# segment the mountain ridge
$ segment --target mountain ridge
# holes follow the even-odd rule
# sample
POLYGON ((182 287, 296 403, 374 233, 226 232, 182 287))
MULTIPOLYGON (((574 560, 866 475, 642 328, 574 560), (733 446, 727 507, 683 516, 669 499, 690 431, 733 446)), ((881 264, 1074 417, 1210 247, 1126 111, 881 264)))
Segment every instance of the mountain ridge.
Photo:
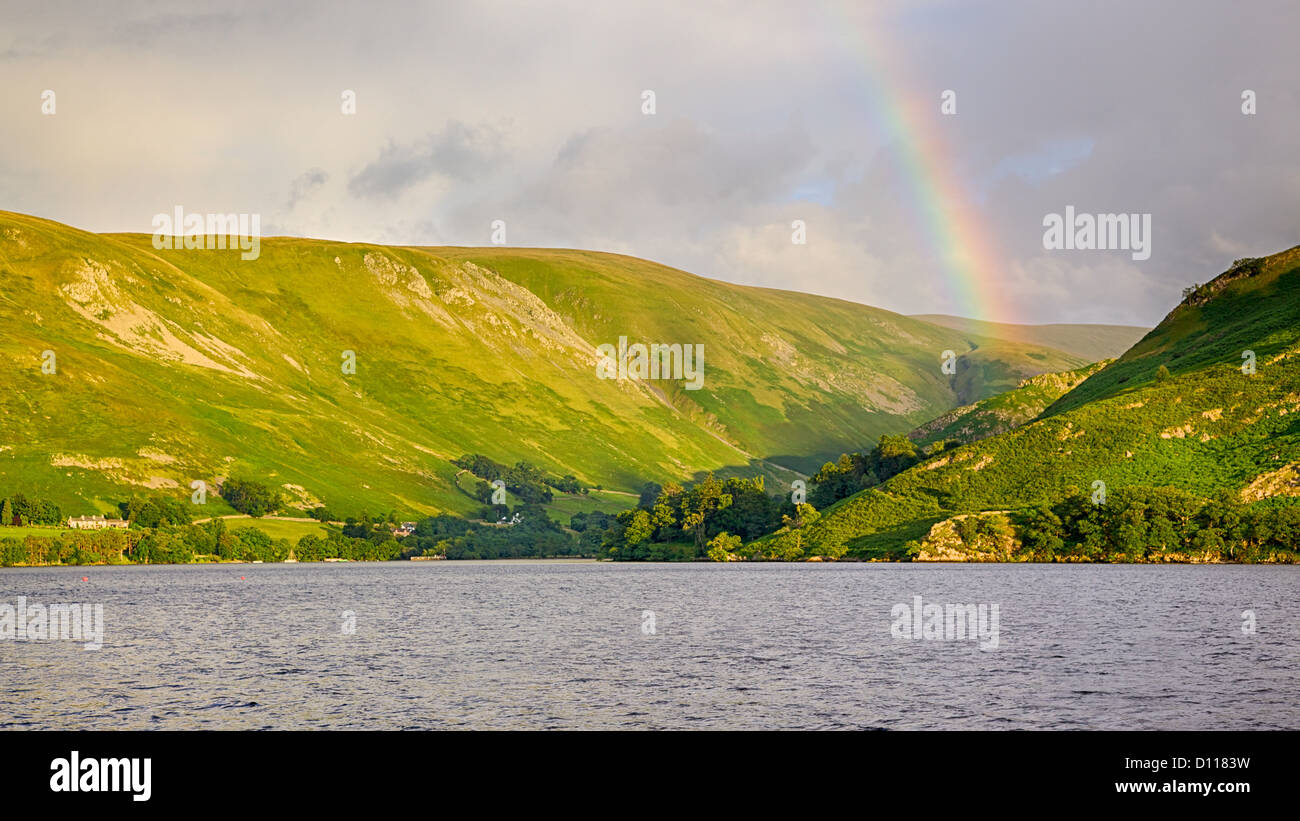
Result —
POLYGON ((1078 323, 1023 324, 987 321, 942 314, 911 314, 913 318, 963 332, 1040 345, 1084 358, 1089 362, 1117 357, 1138 341, 1149 329, 1138 326, 1078 323))
POLYGON ((321 502, 345 509, 395 507, 415 513, 472 512, 479 505, 456 486, 451 459, 478 451, 508 463, 523 459, 586 483, 635 492, 645 480, 685 480, 708 473, 762 473, 780 486, 813 471, 825 458, 886 433, 901 432, 957 404, 963 390, 989 396, 1032 374, 1080 366, 1079 358, 1046 348, 972 337, 869 306, 796 292, 719 282, 625 255, 573 250, 394 246, 294 238, 262 238, 258 260, 241 260, 237 250, 155 249, 148 234, 93 234, 38 217, 0 213, 0 353, 14 363, 0 382, 0 486, 51 496, 76 513, 107 510, 126 493, 186 494, 194 479, 216 486, 227 476, 263 479, 287 489, 301 506, 321 502), (596 347, 623 335, 644 343, 697 343, 705 345, 706 388, 690 392, 674 381, 640 382, 596 379, 596 347), (939 367, 942 350, 958 352, 966 382, 956 385, 939 367), (55 354, 55 373, 42 373, 44 351, 55 354), (350 351, 356 373, 340 372, 350 351))

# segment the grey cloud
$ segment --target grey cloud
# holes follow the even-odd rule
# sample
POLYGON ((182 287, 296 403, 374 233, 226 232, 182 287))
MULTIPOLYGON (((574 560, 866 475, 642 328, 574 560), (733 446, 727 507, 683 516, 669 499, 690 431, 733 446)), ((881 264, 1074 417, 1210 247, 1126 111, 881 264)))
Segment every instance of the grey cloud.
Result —
POLYGON ((0 59, 15 59, 29 57, 70 57, 90 51, 109 51, 119 48, 147 50, 170 44, 180 49, 192 48, 196 42, 229 40, 241 25, 256 24, 251 18, 258 9, 250 5, 217 12, 197 5, 188 11, 177 10, 158 12, 156 4, 138 1, 109 4, 89 4, 51 0, 44 0, 38 10, 19 11, 17 3, 6 11, 6 28, 11 29, 13 45, 0 51, 0 59), (55 31, 43 23, 51 19, 59 20, 55 31))
POLYGON ((167 12, 123 23, 114 28, 110 36, 119 43, 134 47, 147 47, 167 38, 226 37, 239 25, 241 18, 230 12, 188 13, 167 12))
POLYGON ((392 143, 382 149, 378 158, 349 180, 348 189, 355 197, 395 198, 408 189, 434 176, 439 176, 455 182, 469 183, 489 174, 507 157, 502 132, 490 125, 470 126, 453 119, 443 129, 413 144, 404 145, 392 143))
POLYGON ((594 238, 625 248, 643 248, 663 258, 663 238, 676 236, 683 243, 709 235, 721 224, 743 218, 749 210, 785 196, 819 159, 807 135, 795 129, 769 134, 716 132, 682 117, 660 122, 648 117, 629 126, 593 128, 571 136, 559 148, 552 163, 499 205, 477 204, 461 218, 466 225, 478 225, 493 212, 513 216, 519 241, 534 244, 581 244, 594 238))
POLYGON ((1023 322, 1159 321, 1187 283, 1204 280, 1238 256, 1266 254, 1300 242, 1300 172, 1293 135, 1300 132, 1300 71, 1294 50, 1300 7, 1281 0, 1057 3, 1011 0, 976 5, 938 0, 814 5, 795 13, 779 3, 697 2, 665 14, 662 4, 641 0, 596 6, 575 0, 400 5, 377 15, 363 4, 231 1, 218 12, 198 2, 99 4, 9 2, 0 47, 7 82, 0 84, 0 180, 8 207, 96 230, 150 230, 126 214, 152 214, 173 189, 210 202, 237 202, 305 235, 357 241, 484 244, 493 219, 508 220, 510 243, 614 250, 732 281, 802 289, 908 312, 968 311, 946 257, 945 227, 958 222, 991 251, 976 285, 1023 322), (1122 253, 1044 251, 1042 217, 1072 204, 1087 212, 1151 212, 1153 256, 1139 263, 1122 253), (1088 143, 1090 153, 1033 174, 998 173, 1064 144, 1088 143), (354 118, 338 113, 339 90, 356 88, 363 102, 354 118), (43 88, 59 91, 57 117, 37 113, 43 88), (1242 116, 1238 96, 1246 87, 1258 92, 1258 114, 1242 116), (808 246, 788 243, 792 219, 808 220, 808 246), (939 115, 939 92, 958 92, 958 114, 939 115), (658 114, 640 115, 640 92, 656 90, 658 114), (291 183, 264 169, 319 169, 291 183))
POLYGON ((290 188, 290 194, 285 210, 292 210, 297 203, 321 187, 329 178, 328 173, 319 168, 312 168, 300 175, 292 181, 290 188))

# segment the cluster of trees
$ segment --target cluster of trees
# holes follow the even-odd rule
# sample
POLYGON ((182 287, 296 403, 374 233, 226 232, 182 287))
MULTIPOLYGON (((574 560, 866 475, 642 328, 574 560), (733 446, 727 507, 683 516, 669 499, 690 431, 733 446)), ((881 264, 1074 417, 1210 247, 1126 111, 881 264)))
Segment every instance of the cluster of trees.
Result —
MULTIPOLYGON (((968 516, 954 524, 962 542, 972 547, 1014 540, 1018 557, 1028 560, 1150 561, 1199 559, 1231 561, 1300 561, 1300 503, 1276 499, 1248 505, 1227 489, 1210 500, 1173 486, 1131 486, 1114 489, 1104 504, 1095 504, 1090 494, 1078 490, 1054 504, 1045 504, 1006 516, 968 516)), ((694 486, 647 486, 638 507, 603 522, 602 555, 621 560, 798 560, 818 552, 806 542, 805 527, 821 518, 814 504, 795 504, 765 495, 761 478, 718 481, 711 476, 694 486), (771 533, 775 538, 755 541, 771 533)), ((854 454, 823 470, 841 493, 847 483, 882 468, 886 472, 908 468, 908 451, 896 439, 883 443, 865 460, 854 454)), ((889 552, 895 559, 915 555, 921 545, 912 541, 889 552)))
MULTIPOLYGON (((426 518, 417 523, 414 534, 401 541, 405 555, 443 556, 450 559, 540 558, 555 557, 595 557, 599 548, 599 540, 593 545, 591 539, 582 531, 576 537, 550 518, 542 506, 524 504, 515 507, 512 512, 514 523, 507 526, 474 522, 456 516, 442 515, 426 518)), ((592 516, 605 514, 585 514, 584 530, 590 529, 585 522, 592 516)))
POLYGON ((485 456, 478 454, 469 454, 452 461, 453 464, 468 471, 481 480, 475 487, 474 497, 487 506, 491 504, 494 487, 491 483, 501 479, 506 489, 525 504, 546 504, 553 500, 552 489, 564 493, 576 494, 588 492, 573 475, 557 477, 525 461, 519 461, 512 467, 506 467, 485 456))
POLYGON ((356 561, 384 561, 402 558, 404 554, 404 545, 392 537, 391 533, 374 531, 369 538, 358 538, 332 533, 324 537, 311 535, 303 536, 294 548, 295 558, 299 561, 320 561, 332 558, 356 561))
POLYGON ((192 522, 193 504, 187 500, 161 496, 133 497, 129 500, 118 504, 122 517, 131 523, 146 528, 153 528, 166 525, 184 525, 192 522))
MULTIPOLYGON (((425 555, 457 559, 605 557, 621 560, 799 560, 814 552, 805 542, 804 527, 820 518, 816 506, 767 495, 762 478, 719 480, 711 475, 689 486, 647 484, 636 508, 613 515, 597 511, 573 514, 569 530, 552 520, 541 505, 518 505, 512 512, 514 525, 487 524, 445 514, 418 521, 414 534, 398 542, 384 519, 350 519, 341 532, 304 536, 294 545, 287 539, 273 539, 257 527, 228 528, 223 518, 190 525, 187 509, 157 498, 133 499, 119 506, 136 527, 128 530, 67 531, 49 536, 0 539, 0 564, 184 563, 218 560, 280 562, 292 556, 300 561, 334 560, 379 561, 425 555)), ((1102 505, 1080 490, 1053 504, 1044 504, 1005 516, 967 516, 954 525, 961 542, 972 547, 1013 540, 1017 557, 1027 560, 1150 561, 1196 557, 1229 561, 1300 561, 1300 501, 1274 499, 1247 505, 1228 490, 1209 500, 1176 487, 1127 486, 1115 489, 1102 505)), ((910 541, 896 559, 916 554, 921 545, 910 541)))
MULTIPOLYGON (((144 497, 135 496, 117 505, 121 518, 141 528, 154 528, 189 524, 194 518, 195 508, 189 500, 158 495, 144 497)), ((63 526, 66 519, 59 505, 47 500, 27 497, 16 492, 11 497, 0 499, 0 526, 21 525, 63 526)), ((222 497, 238 512, 258 517, 275 512, 283 506, 283 500, 280 493, 258 482, 231 478, 221 486, 222 497)), ((109 518, 115 518, 118 514, 109 514, 109 518)))
POLYGON ((221 485, 220 496, 236 511, 256 518, 276 512, 283 506, 283 497, 279 491, 256 481, 234 478, 229 478, 221 485))
POLYGON ((286 538, 273 539, 261 529, 251 526, 229 529, 224 519, 214 519, 200 524, 168 525, 137 529, 66 531, 50 536, 29 536, 24 539, 0 538, 0 563, 5 566, 26 565, 120 563, 156 564, 222 560, 281 562, 292 556, 300 561, 318 561, 329 558, 369 561, 388 560, 403 557, 403 546, 388 531, 374 530, 365 538, 354 538, 335 531, 325 536, 306 535, 294 545, 286 538))
POLYGON ((781 526, 775 530, 775 538, 766 542, 746 544, 738 549, 730 549, 731 553, 743 559, 782 561, 793 561, 805 558, 809 548, 803 528, 819 519, 821 515, 812 504, 803 503, 795 506, 792 513, 783 514, 781 526))
POLYGON ((564 477, 558 477, 548 476, 545 481, 549 485, 556 490, 563 493, 572 494, 584 494, 588 493, 588 489, 582 486, 580 482, 571 474, 566 474, 564 477))
POLYGON ((59 505, 47 500, 36 498, 30 498, 19 492, 0 500, 0 526, 45 525, 58 525, 64 523, 64 515, 59 505))
POLYGON ((775 531, 788 516, 796 512, 792 503, 767 495, 762 477, 719 480, 711 474, 704 479, 686 487, 671 482, 662 486, 652 484, 644 488, 637 508, 619 513, 604 531, 602 545, 605 555, 618 560, 691 560, 708 555, 710 541, 723 534, 749 541, 775 531))
MULTIPOLYGON (((291 557, 303 562, 330 559, 377 561, 436 554, 454 559, 581 556, 594 557, 600 554, 604 528, 613 522, 613 516, 598 512, 576 514, 571 532, 550 518, 540 504, 527 504, 493 509, 513 518, 510 526, 474 522, 454 516, 435 516, 419 522, 415 533, 398 542, 390 527, 399 520, 395 510, 374 517, 364 511, 358 516, 346 518, 342 527, 323 536, 307 535, 294 544, 287 539, 273 539, 256 526, 228 529, 226 521, 219 518, 192 524, 193 510, 187 499, 152 496, 134 497, 117 505, 123 517, 135 526, 128 530, 85 530, 16 539, 0 539, 0 564, 9 565, 120 563, 187 563, 218 560, 280 562, 291 557)), ((233 478, 221 485, 222 498, 239 512, 258 517, 277 511, 284 503, 278 491, 252 480, 233 478)), ((58 507, 17 495, 0 501, 0 512, 15 523, 56 525, 64 521, 58 507)), ((518 488, 537 487, 543 477, 553 486, 580 489, 573 477, 554 479, 522 461, 513 468, 501 468, 498 475, 518 488)), ((308 514, 322 523, 341 521, 337 513, 319 506, 308 514)), ((477 463, 478 468, 493 471, 492 464, 477 463)))
POLYGON ((571 516, 570 529, 578 533, 579 551, 580 555, 594 557, 603 555, 602 545, 604 540, 605 531, 616 524, 617 519, 616 515, 601 511, 575 513, 571 516))
POLYGON ((52 536, 28 536, 24 539, 0 538, 0 565, 7 566, 24 565, 122 563, 144 536, 144 531, 115 530, 65 531, 52 536))
POLYGON ((146 530, 144 536, 133 549, 124 555, 125 560, 137 563, 190 563, 206 558, 227 560, 278 562, 290 557, 291 545, 288 539, 273 540, 263 531, 254 527, 227 528, 225 520, 217 518, 200 524, 179 526, 163 526, 146 530))
POLYGON ((808 502, 816 508, 823 509, 862 490, 884 482, 945 448, 945 442, 936 442, 923 451, 905 435, 881 435, 876 446, 866 453, 843 454, 837 462, 827 462, 812 478, 813 484, 808 493, 808 502))
MULTIPOLYGON (((768 534, 793 530, 817 515, 814 507, 767 495, 762 478, 719 480, 713 476, 689 485, 648 483, 642 491, 638 508, 613 515, 598 511, 573 514, 568 530, 550 518, 541 504, 551 501, 553 489, 568 493, 587 492, 573 476, 555 477, 526 462, 507 467, 473 453, 454 462, 483 479, 501 479, 522 505, 490 505, 492 487, 485 480, 478 485, 486 524, 446 515, 420 520, 414 534, 397 543, 389 526, 398 522, 396 511, 373 517, 366 512, 344 519, 324 505, 307 513, 320 522, 345 522, 340 532, 327 537, 305 536, 296 547, 284 539, 272 540, 256 527, 228 531, 222 519, 192 525, 194 510, 187 500, 159 496, 135 497, 118 505, 122 516, 137 528, 130 531, 88 531, 71 538, 57 537, 13 542, 3 560, 10 564, 117 562, 185 563, 205 559, 282 561, 292 554, 302 562, 334 557, 369 560, 438 554, 453 559, 540 557, 610 557, 621 560, 691 560, 712 555, 750 555, 741 545, 768 534)), ((230 478, 221 485, 221 497, 237 511, 258 518, 283 508, 280 491, 250 479, 230 478)), ((13 509, 13 522, 60 524, 63 517, 58 507, 17 495, 3 504, 13 509)), ((819 477, 844 491, 842 479, 828 464, 819 477)), ((874 465, 886 463, 892 451, 886 446, 873 452, 874 465)), ((840 464, 853 466, 856 454, 842 458, 840 464)))
POLYGON ((164 563, 193 562, 198 555, 218 555, 221 550, 226 558, 241 558, 233 536, 225 530, 225 521, 218 519, 204 524, 176 526, 166 525, 148 529, 123 530, 119 529, 65 531, 51 536, 29 536, 24 539, 0 539, 0 562, 7 566, 20 565, 118 563, 164 563))
MULTIPOLYGON (((1241 278, 1257 276, 1264 271, 1265 260, 1261 258, 1246 258, 1236 259, 1228 271, 1229 276, 1223 279, 1230 281, 1241 278)), ((1214 294, 1214 283, 1194 284, 1182 289, 1182 299, 1197 304, 1203 304, 1214 294)), ((1227 282, 1220 280, 1220 287, 1227 282)))
POLYGON ((887 480, 945 448, 945 442, 938 442, 923 450, 905 435, 884 435, 869 452, 843 454, 838 461, 826 463, 812 478, 806 501, 798 503, 785 496, 775 497, 766 494, 762 478, 719 480, 712 476, 690 486, 648 483, 642 488, 637 509, 620 513, 612 523, 602 523, 602 554, 618 560, 690 560, 702 557, 723 560, 733 558, 791 560, 805 557, 804 526, 820 518, 819 510, 887 480), (778 537, 759 545, 750 544, 769 533, 778 537))
MULTIPOLYGON (((121 518, 139 527, 146 528, 189 524, 194 518, 194 507, 189 500, 156 495, 146 497, 136 496, 117 504, 118 514, 108 513, 109 518, 121 518)), ((0 526, 28 525, 43 526, 61 526, 67 521, 59 505, 50 501, 16 493, 0 500, 0 526)), ((223 486, 224 497, 237 511, 257 516, 279 509, 281 504, 279 494, 258 483, 232 479, 223 486)))
POLYGON ((374 539, 383 539, 392 538, 391 528, 398 523, 398 516, 396 511, 390 511, 385 514, 372 517, 367 511, 363 510, 358 517, 346 517, 342 529, 342 534, 353 538, 374 539))
POLYGON ((1114 490, 1103 504, 1094 504, 1089 494, 1077 491, 1055 505, 1044 505, 1019 513, 1014 520, 1023 549, 1031 560, 1042 561, 1074 557, 1090 559, 1130 561, 1157 560, 1168 554, 1196 554, 1233 561, 1260 561, 1276 555, 1300 557, 1295 551, 1300 542, 1300 506, 1276 500, 1248 505, 1241 502, 1235 493, 1226 490, 1209 500, 1175 487, 1130 486, 1114 490))

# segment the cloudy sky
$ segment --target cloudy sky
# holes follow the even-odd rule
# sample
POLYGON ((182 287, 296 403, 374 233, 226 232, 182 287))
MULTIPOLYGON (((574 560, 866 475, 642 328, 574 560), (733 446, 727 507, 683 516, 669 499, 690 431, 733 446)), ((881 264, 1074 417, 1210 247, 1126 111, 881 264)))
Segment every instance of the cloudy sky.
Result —
POLYGON ((1276 252, 1300 242, 1300 8, 1294 1, 1041 3, 857 2, 475 2, 455 3, 186 2, 76 3, 0 1, 0 209, 31 213, 95 231, 151 231, 153 214, 172 211, 259 213, 264 233, 421 245, 487 245, 493 220, 505 220, 509 245, 575 247, 628 253, 727 281, 815 292, 908 313, 952 313, 1021 322, 1155 323, 1177 302, 1182 286, 1208 279, 1238 257, 1276 252), (1068 206, 1080 212, 1151 214, 1151 257, 1137 262, 1125 250, 1045 251, 1043 218, 1068 206), (805 221, 807 243, 790 242, 794 220, 805 221), (42 114, 43 91, 55 91, 55 114, 42 114), (1255 92, 1256 114, 1242 113, 1244 90, 1255 92), (955 91, 955 114, 940 111, 945 90, 955 91), (642 113, 645 90, 654 91, 655 114, 642 113), (355 93, 355 115, 341 111, 347 90, 355 93))

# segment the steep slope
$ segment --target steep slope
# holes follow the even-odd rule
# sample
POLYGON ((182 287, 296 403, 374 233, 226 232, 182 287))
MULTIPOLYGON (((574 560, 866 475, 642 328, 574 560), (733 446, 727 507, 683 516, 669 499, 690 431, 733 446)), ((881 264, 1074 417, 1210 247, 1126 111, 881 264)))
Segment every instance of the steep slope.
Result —
POLYGON ((1050 324, 1032 325, 992 322, 939 314, 912 315, 916 319, 965 333, 1051 348, 1082 358, 1089 362, 1117 357, 1142 338, 1148 329, 1134 326, 1093 324, 1050 324))
POLYGON ((884 432, 901 432, 952 407, 963 389, 991 393, 1031 373, 1077 366, 1072 358, 1028 345, 995 343, 855 303, 715 282, 633 258, 591 252, 530 249, 404 248, 287 238, 262 239, 259 259, 244 261, 236 250, 155 250, 148 235, 95 235, 42 219, 0 212, 0 354, 11 364, 0 377, 0 488, 51 497, 71 512, 92 512, 143 488, 188 497, 191 482, 237 475, 281 484, 302 504, 326 503, 337 510, 470 511, 479 505, 457 488, 449 459, 474 451, 507 463, 521 459, 596 486, 634 491, 646 480, 687 479, 706 471, 764 473, 781 483, 884 432), (682 382, 597 379, 597 345, 632 342, 699 344, 705 349, 703 387, 687 391, 682 382), (944 350, 953 350, 979 379, 963 388, 938 368, 944 350), (355 373, 342 372, 348 356, 355 356, 355 373))
POLYGON ((909 432, 909 438, 921 445, 927 445, 939 441, 961 444, 966 444, 1006 432, 1036 419, 1054 402, 1111 361, 1107 360, 1074 370, 1058 373, 1042 374, 1025 379, 1014 389, 953 410, 909 432))
POLYGON ((1242 260, 1188 296, 1158 325, 1114 363, 1079 386, 1048 409, 1049 414, 1060 413, 1100 398, 1116 395, 1152 379, 1162 365, 1173 374, 1187 373, 1230 360, 1239 367, 1245 363, 1248 350, 1261 363, 1283 352, 1290 345, 1300 321, 1300 303, 1296 300, 1294 268, 1300 263, 1300 246, 1268 257, 1242 260))
POLYGON ((1206 497, 1228 488, 1248 502, 1274 495, 1300 495, 1300 302, 1300 251, 1299 247, 1227 272, 1180 306, 1134 348, 1060 399, 1037 422, 943 453, 881 484, 833 505, 799 534, 812 554, 836 556, 846 552, 866 555, 925 535, 934 523, 961 513, 1015 509, 1058 500, 1072 490, 1089 490, 1100 480, 1109 491, 1139 485, 1172 485, 1206 497), (1243 373, 1242 350, 1254 350, 1258 363, 1253 374, 1243 373), (1160 365, 1167 365, 1170 376, 1158 375, 1160 365))

